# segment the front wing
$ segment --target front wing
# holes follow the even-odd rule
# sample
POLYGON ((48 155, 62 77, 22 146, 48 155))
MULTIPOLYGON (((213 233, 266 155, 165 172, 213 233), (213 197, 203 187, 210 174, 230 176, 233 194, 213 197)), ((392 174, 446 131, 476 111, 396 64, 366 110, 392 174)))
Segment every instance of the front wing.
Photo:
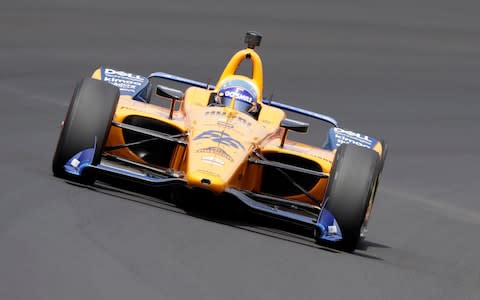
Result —
MULTIPOLYGON (((227 188, 224 192, 234 197, 255 212, 261 214, 280 219, 313 229, 315 234, 315 239, 322 241, 337 242, 342 240, 342 236, 340 228, 336 221, 334 216, 324 207, 326 202, 325 200, 322 207, 292 201, 268 195, 258 194, 252 192, 239 190, 232 188, 227 188)), ((156 187, 181 185, 186 186, 186 181, 182 178, 180 174, 170 169, 164 169, 156 168, 116 156, 105 154, 98 165, 92 164, 93 156, 95 152, 95 146, 77 154, 69 160, 65 166, 65 171, 73 176, 81 177, 87 173, 92 172, 96 174, 105 175, 156 187)))

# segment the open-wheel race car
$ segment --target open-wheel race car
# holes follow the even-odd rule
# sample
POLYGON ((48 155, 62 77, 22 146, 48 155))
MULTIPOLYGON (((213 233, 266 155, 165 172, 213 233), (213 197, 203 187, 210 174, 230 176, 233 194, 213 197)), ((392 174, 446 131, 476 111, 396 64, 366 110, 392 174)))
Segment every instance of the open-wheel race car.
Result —
POLYGON ((99 174, 159 187, 185 187, 189 189, 210 191, 213 197, 223 195, 232 196, 253 211, 311 228, 316 241, 336 245, 347 251, 353 251, 366 231, 380 175, 386 156, 386 145, 382 140, 338 127, 334 118, 264 98, 262 61, 254 48, 260 45, 261 34, 249 31, 244 39, 248 46, 234 54, 215 85, 157 71, 147 77, 104 67, 97 68, 91 76, 80 81, 75 90, 62 127, 52 164, 54 175, 92 184, 99 174), (287 131, 307 132, 309 123, 287 118, 286 111, 323 121, 331 125, 322 147, 304 144, 287 138, 287 131), (236 74, 242 61, 251 61, 251 76, 236 74), (184 90, 152 83, 158 79, 188 86, 184 90), (151 101, 155 97, 170 101, 170 105, 158 105, 151 101))

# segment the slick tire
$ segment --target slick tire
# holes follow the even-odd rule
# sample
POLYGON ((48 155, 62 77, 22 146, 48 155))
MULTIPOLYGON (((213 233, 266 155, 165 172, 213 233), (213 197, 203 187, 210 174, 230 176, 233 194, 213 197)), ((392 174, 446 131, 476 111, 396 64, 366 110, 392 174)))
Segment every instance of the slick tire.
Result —
POLYGON ((362 240, 366 237, 367 229, 368 222, 371 215, 372 210, 374 203, 374 201, 380 180, 381 175, 388 152, 388 147, 386 143, 382 140, 378 141, 381 143, 382 147, 382 152, 380 162, 378 165, 376 179, 373 191, 373 195, 370 202, 368 207, 367 210, 365 221, 362 227, 360 237, 362 240))
POLYGON ((360 238, 362 227, 366 219, 366 214, 369 207, 373 202, 377 180, 381 163, 379 156, 376 152, 370 149, 350 144, 342 144, 337 150, 330 175, 330 179, 327 187, 326 198, 327 202, 325 208, 331 212, 335 218, 340 228, 343 238, 339 245, 341 249, 350 252, 354 251, 360 238))
POLYGON ((76 180, 85 183, 90 184, 94 182, 95 178, 89 174, 85 174, 81 178, 77 178, 70 176, 64 171, 64 166, 74 155, 83 150, 96 146, 93 158, 93 164, 97 164, 100 162, 102 150, 108 135, 113 117, 119 98, 119 88, 104 82, 90 78, 85 78, 77 84, 64 121, 52 162, 52 169, 54 176, 76 180))

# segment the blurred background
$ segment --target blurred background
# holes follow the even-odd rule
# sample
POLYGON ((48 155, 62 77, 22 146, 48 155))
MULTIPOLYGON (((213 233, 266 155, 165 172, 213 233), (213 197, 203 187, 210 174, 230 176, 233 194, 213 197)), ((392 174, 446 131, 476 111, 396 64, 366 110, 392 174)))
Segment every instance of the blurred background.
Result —
MULTIPOLYGON (((16 0, 0 3, 0 90, 4 98, 0 103, 0 135, 3 139, 0 193, 0 265, 4 271, 0 285, 1 299, 57 299, 109 299, 146 298, 182 299, 193 296, 203 299, 275 298, 352 297, 363 299, 478 299, 480 282, 479 246, 480 206, 478 194, 480 142, 477 137, 480 126, 480 22, 478 15, 480 4, 475 1, 412 0, 322 1, 177 1, 127 0, 37 1, 16 0), (390 147, 366 246, 357 256, 325 251, 270 237, 172 214, 167 211, 126 203, 113 196, 65 184, 50 175, 50 162, 64 115, 76 82, 101 65, 145 75, 159 70, 214 84, 232 54, 243 46, 243 37, 247 30, 256 30, 264 35, 259 51, 264 63, 265 93, 274 95, 274 99, 335 117, 342 127, 385 139, 390 147)), ((301 139, 321 145, 325 135, 314 132, 301 139)))

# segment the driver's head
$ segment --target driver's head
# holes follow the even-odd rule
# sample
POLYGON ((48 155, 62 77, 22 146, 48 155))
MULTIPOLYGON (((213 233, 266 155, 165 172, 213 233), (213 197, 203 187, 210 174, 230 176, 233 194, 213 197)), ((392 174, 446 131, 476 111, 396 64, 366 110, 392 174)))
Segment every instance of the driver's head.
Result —
POLYGON ((250 79, 246 77, 240 76, 236 76, 233 78, 229 78, 224 80, 221 84, 216 97, 215 102, 222 105, 229 106, 233 98, 235 98, 235 109, 242 112, 249 113, 253 114, 257 112, 257 105, 258 89, 255 83, 250 79))

